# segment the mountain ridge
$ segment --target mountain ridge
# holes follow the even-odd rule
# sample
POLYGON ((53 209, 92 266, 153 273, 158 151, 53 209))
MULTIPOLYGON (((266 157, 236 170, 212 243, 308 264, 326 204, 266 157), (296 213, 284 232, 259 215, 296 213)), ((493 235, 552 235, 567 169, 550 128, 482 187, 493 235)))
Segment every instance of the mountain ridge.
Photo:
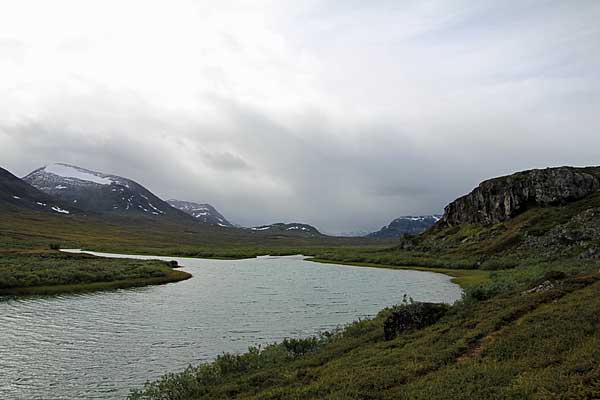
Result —
POLYGON ((247 228, 242 228, 253 233, 274 234, 279 235, 283 234, 287 235, 320 236, 324 236, 317 228, 311 225, 302 223, 274 223, 272 224, 264 225, 247 228))
POLYGON ((231 228, 236 227, 228 221, 224 216, 211 205, 207 203, 199 203, 174 199, 170 199, 165 201, 173 207, 182 211, 192 216, 197 220, 208 224, 231 228))
POLYGON ((36 169, 22 179, 35 188, 68 204, 72 204, 81 210, 104 214, 117 214, 140 215, 181 219, 189 218, 188 215, 174 208, 140 184, 128 178, 95 171, 64 163, 55 163, 36 169))
POLYGON ((440 220, 442 216, 440 215, 424 215, 420 216, 402 216, 395 219, 387 225, 381 228, 379 231, 373 232, 367 235, 368 237, 381 238, 386 238, 401 237, 408 234, 412 235, 422 233, 440 220))
POLYGON ((24 209, 50 212, 60 214, 69 214, 80 211, 77 207, 70 206, 59 200, 37 189, 11 173, 7 170, 0 168, 0 208, 24 209))

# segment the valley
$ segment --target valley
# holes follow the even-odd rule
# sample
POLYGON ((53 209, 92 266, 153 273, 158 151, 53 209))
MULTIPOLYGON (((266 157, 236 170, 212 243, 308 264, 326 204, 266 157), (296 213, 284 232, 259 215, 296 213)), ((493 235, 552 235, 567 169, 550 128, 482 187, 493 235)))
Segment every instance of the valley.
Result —
MULTIPOLYGON (((390 338, 386 332, 397 318, 421 318, 419 305, 405 296, 411 290, 391 287, 383 303, 352 324, 349 319, 333 330, 332 319, 326 329, 279 336, 276 344, 263 343, 244 354, 240 348, 223 348, 230 353, 200 359, 184 371, 182 365, 142 387, 132 388, 129 399, 298 398, 446 399, 449 392, 455 399, 538 398, 595 398, 600 386, 597 303, 600 280, 597 257, 600 244, 600 182, 596 169, 559 168, 524 172, 484 182, 470 194, 449 204, 443 217, 423 233, 396 238, 334 237, 323 235, 304 224, 275 224, 269 229, 228 228, 201 222, 189 215, 173 218, 137 211, 132 214, 75 210, 67 214, 3 202, 0 223, 2 261, 0 279, 6 294, 56 293, 82 290, 119 288, 167 282, 172 271, 185 281, 155 288, 176 288, 189 282, 198 282, 197 271, 173 269, 166 261, 185 257, 218 259, 201 264, 251 262, 263 265, 266 261, 253 257, 304 254, 326 269, 350 265, 369 276, 380 270, 394 274, 410 270, 445 273, 463 288, 465 295, 426 324, 400 329, 390 338), (144 260, 103 258, 58 252, 57 248, 77 248, 123 254, 148 255, 144 260)), ((427 300, 415 294, 415 300, 427 300)))

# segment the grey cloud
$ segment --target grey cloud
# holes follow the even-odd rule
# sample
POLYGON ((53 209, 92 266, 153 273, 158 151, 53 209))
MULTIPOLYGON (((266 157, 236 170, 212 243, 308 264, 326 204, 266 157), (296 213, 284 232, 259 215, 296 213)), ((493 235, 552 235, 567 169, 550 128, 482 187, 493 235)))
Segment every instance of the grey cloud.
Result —
MULTIPOLYGON (((600 165, 600 122, 597 111, 600 104, 600 56, 596 49, 600 39, 598 2, 470 2, 466 1, 416 2, 347 3, 330 1, 326 10, 312 4, 290 15, 273 22, 290 47, 317 60, 311 70, 290 72, 290 81, 305 73, 316 94, 298 102, 293 112, 279 110, 267 95, 257 100, 238 95, 228 77, 233 65, 211 65, 197 71, 204 78, 228 89, 218 93, 198 89, 194 102, 182 108, 149 101, 143 93, 86 81, 83 93, 60 91, 41 99, 42 108, 17 120, 0 118, 0 154, 3 166, 22 176, 47 162, 61 161, 133 178, 160 196, 211 203, 233 222, 249 226, 279 221, 300 221, 313 224, 327 232, 375 230, 400 215, 439 213, 448 202, 470 190, 483 179, 523 169, 559 165, 600 165), (302 30, 289 22, 306 15, 312 16, 302 30), (401 21, 415 24, 404 30, 401 21)), ((291 85, 280 88, 282 101, 293 95, 291 85)), ((227 39, 232 49, 242 45, 234 35, 227 39)))
POLYGON ((240 170, 247 169, 251 168, 242 158, 234 154, 227 152, 223 153, 218 153, 214 154, 208 153, 204 153, 203 156, 207 163, 213 167, 218 169, 229 170, 240 170))

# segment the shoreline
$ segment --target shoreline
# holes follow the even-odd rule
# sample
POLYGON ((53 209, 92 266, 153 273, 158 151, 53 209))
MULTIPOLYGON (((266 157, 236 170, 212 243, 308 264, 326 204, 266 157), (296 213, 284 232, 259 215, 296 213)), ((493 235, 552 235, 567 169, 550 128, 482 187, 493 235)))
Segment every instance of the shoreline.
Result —
POLYGON ((486 283, 490 281, 490 271, 475 269, 456 269, 429 267, 409 266, 399 266, 395 265, 371 263, 338 261, 319 258, 315 257, 305 259, 308 261, 326 264, 335 264, 359 267, 378 268, 402 270, 411 270, 444 274, 450 276, 452 282, 458 285, 464 290, 466 287, 478 284, 486 283))
MULTIPOLYGON (((165 277, 137 278, 125 280, 93 282, 76 284, 54 285, 23 287, 0 289, 0 296, 20 296, 66 294, 130 288, 158 285, 178 282, 192 278, 192 274, 186 272, 173 269, 165 277)), ((451 281, 464 289, 469 286, 485 283, 490 280, 490 271, 474 269, 457 269, 411 266, 403 266, 363 262, 341 261, 332 260, 309 256, 304 261, 326 264, 360 267, 392 269, 401 270, 411 270, 427 272, 440 273, 451 277, 451 281)), ((200 258, 222 260, 236 260, 257 258, 261 256, 253 257, 228 258, 218 257, 185 257, 181 258, 200 258)), ((95 252, 94 250, 79 250, 88 254, 95 252)), ((70 249, 60 250, 65 253, 75 253, 70 249)), ((151 255, 139 254, 139 256, 151 257, 151 255)), ((175 255, 170 255, 169 257, 182 257, 175 255)), ((125 255, 127 254, 112 253, 116 255, 125 255)))
POLYGON ((79 293, 119 289, 124 289, 138 287, 151 286, 172 283, 183 281, 191 278, 192 274, 183 271, 175 270, 171 270, 166 276, 147 278, 136 278, 125 280, 95 282, 76 284, 54 285, 23 287, 0 289, 0 296, 18 296, 47 295, 79 293))

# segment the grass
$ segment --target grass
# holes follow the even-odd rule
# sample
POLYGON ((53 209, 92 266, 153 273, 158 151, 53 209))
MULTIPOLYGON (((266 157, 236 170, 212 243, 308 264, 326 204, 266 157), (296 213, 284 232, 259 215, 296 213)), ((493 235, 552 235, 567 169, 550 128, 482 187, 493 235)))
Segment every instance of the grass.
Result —
POLYGON ((316 238, 278 235, 257 234, 194 223, 183 224, 157 218, 153 219, 128 218, 122 216, 118 218, 77 215, 53 215, 31 211, 0 210, 0 294, 20 294, 47 293, 118 288, 171 282, 188 278, 190 275, 180 271, 173 271, 161 262, 123 260, 112 260, 82 255, 76 256, 47 251, 51 248, 79 248, 116 253, 162 255, 230 259, 249 258, 267 254, 298 254, 300 248, 314 250, 324 245, 359 245, 376 242, 359 239, 316 238))
MULTIPOLYGON (((531 209, 509 221, 491 226, 466 225, 432 229, 420 237, 400 240, 393 246, 347 246, 312 248, 313 261, 386 268, 408 268, 449 274, 466 289, 463 300, 452 306, 441 320, 426 328, 406 330, 392 340, 384 340, 384 326, 394 309, 383 310, 376 318, 356 322, 337 332, 328 332, 294 346, 306 351, 290 351, 284 342, 236 355, 226 354, 211 363, 189 368, 183 372, 167 375, 130 394, 131 400, 228 399, 553 399, 600 399, 600 284, 599 261, 579 257, 580 251, 600 244, 592 233, 574 243, 552 242, 554 229, 572 222, 582 211, 600 206, 600 196, 596 195, 564 206, 531 209), (552 246, 540 245, 534 238, 548 238, 552 246)), ((594 231, 592 222, 584 232, 594 231)))
MULTIPOLYGON (((594 235, 572 242, 536 242, 537 238, 551 240, 554 228, 565 226, 584 210, 600 207, 600 194, 567 205, 531 209, 509 221, 491 226, 466 225, 432 229, 419 237, 388 241, 363 239, 307 238, 272 236, 255 236, 195 226, 176 226, 153 221, 98 221, 75 216, 62 219, 34 214, 0 218, 0 250, 4 253, 38 251, 53 243, 68 247, 114 252, 198 257, 243 258, 259 255, 305 254, 314 257, 313 261, 382 268, 414 269, 448 274, 466 290, 463 300, 452 306, 439 321, 428 327, 403 331, 392 340, 384 339, 384 323, 398 308, 384 309, 374 318, 355 322, 342 329, 312 338, 292 340, 259 348, 251 348, 244 354, 224 354, 215 361, 170 374, 131 393, 131 400, 239 399, 600 399, 600 277, 598 260, 580 258, 581 251, 600 244, 594 235)), ((92 263, 92 259, 79 259, 81 265, 92 263)))
POLYGON ((290 351, 290 346, 283 343, 260 349, 254 348, 242 355, 224 355, 212 363, 200 365, 147 384, 143 391, 133 391, 129 399, 160 399, 167 400, 190 399, 480 399, 591 399, 600 396, 600 314, 600 278, 597 274, 569 277, 554 288, 543 292, 522 294, 519 290, 502 294, 489 301, 478 301, 468 298, 452 307, 440 321, 424 329, 407 331, 388 341, 384 340, 383 326, 393 309, 384 310, 376 318, 356 322, 341 330, 292 346, 302 351, 290 351))
POLYGON ((139 260, 101 258, 83 254, 67 254, 56 251, 1 251, 0 256, 0 295, 16 295, 49 294, 121 288, 165 283, 179 281, 192 277, 187 272, 173 270, 168 262, 139 260))
POLYGON ((191 274, 181 271, 173 270, 166 272, 164 276, 156 277, 147 277, 133 278, 103 282, 95 282, 76 284, 66 284, 46 285, 27 287, 21 287, 4 289, 0 289, 0 295, 24 296, 25 295, 49 295, 69 293, 75 293, 106 290, 122 289, 145 286, 158 285, 177 282, 191 278, 191 274))
POLYGON ((431 272, 445 274, 452 277, 451 281, 459 285, 464 289, 476 285, 484 285, 490 282, 490 271, 483 270, 469 269, 465 270, 461 269, 439 268, 429 267, 403 266, 384 264, 357 262, 334 261, 317 258, 309 258, 308 261, 323 263, 347 265, 362 267, 408 270, 413 270, 431 272))

